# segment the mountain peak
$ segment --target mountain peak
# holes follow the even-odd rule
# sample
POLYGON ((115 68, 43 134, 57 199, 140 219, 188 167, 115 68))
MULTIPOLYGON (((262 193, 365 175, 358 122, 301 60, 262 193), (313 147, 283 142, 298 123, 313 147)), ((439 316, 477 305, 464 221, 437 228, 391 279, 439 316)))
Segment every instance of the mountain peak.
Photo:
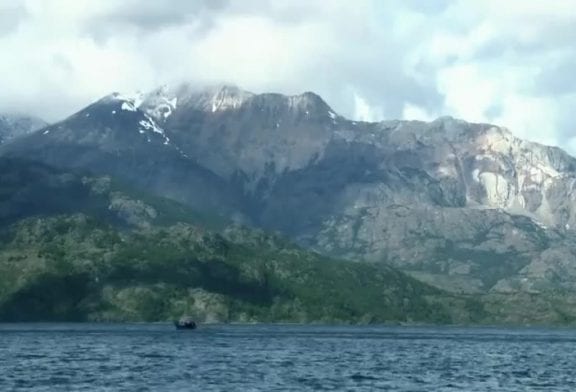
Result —
POLYGON ((334 113, 328 104, 317 94, 313 92, 307 91, 299 95, 289 96, 289 102, 290 106, 306 111, 321 112, 329 112, 334 113))
POLYGON ((143 141, 150 143, 170 144, 170 139, 154 118, 141 108, 145 95, 140 92, 130 94, 114 92, 107 95, 65 119, 44 129, 39 136, 44 139, 59 143, 63 142, 74 143, 85 146, 97 146, 103 150, 116 151, 126 147, 132 148, 134 144, 143 141))
POLYGON ((142 92, 138 91, 132 93, 126 93, 114 92, 104 97, 97 102, 102 103, 114 103, 118 102, 121 103, 121 109, 129 111, 136 111, 140 106, 144 100, 145 96, 142 92))
POLYGON ((215 85, 209 86, 203 89, 205 91, 210 94, 214 95, 225 96, 234 96, 249 95, 253 95, 253 93, 247 91, 242 89, 238 86, 233 84, 219 84, 215 85))
POLYGON ((205 91, 210 98, 210 111, 213 112, 232 109, 238 109, 247 100, 253 97, 255 95, 250 92, 242 90, 236 86, 224 85, 205 91))
POLYGON ((282 107, 293 113, 300 113, 304 116, 314 115, 321 117, 328 117, 334 121, 339 117, 319 95, 309 91, 296 95, 287 95, 272 93, 255 94, 232 84, 199 85, 191 83, 182 83, 174 85, 164 85, 146 94, 127 94, 113 93, 103 99, 110 101, 122 101, 122 105, 128 110, 140 109, 160 123, 164 122, 177 110, 189 110, 215 114, 230 111, 236 111, 254 104, 261 110, 265 107, 278 109, 282 107))
POLYGON ((201 86, 195 85, 191 83, 182 83, 175 85, 165 85, 158 88, 147 94, 140 105, 141 108, 158 121, 165 121, 173 112, 177 106, 213 113, 231 109, 238 109, 245 102, 255 95, 253 93, 243 90, 234 85, 223 84, 219 85, 201 86))
POLYGON ((227 110, 240 108, 244 102, 253 97, 253 93, 241 89, 234 85, 217 85, 196 89, 189 85, 185 85, 178 89, 177 97, 182 103, 200 110, 212 112, 212 113, 227 110))

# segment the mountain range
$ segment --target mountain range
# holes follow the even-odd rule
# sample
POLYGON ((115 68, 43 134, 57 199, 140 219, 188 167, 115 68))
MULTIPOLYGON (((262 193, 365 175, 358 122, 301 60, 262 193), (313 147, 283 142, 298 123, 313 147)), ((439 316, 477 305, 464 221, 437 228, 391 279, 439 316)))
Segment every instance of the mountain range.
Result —
POLYGON ((338 115, 319 95, 309 92, 293 96, 277 94, 254 94, 233 86, 198 87, 186 83, 172 87, 162 87, 145 94, 124 95, 114 92, 69 117, 30 133, 31 127, 4 127, 5 142, 0 146, 0 157, 10 162, 31 161, 57 171, 109 177, 151 197, 169 201, 180 208, 206 213, 223 226, 239 225, 281 234, 302 247, 332 257, 394 268, 449 295, 478 296, 489 302, 494 298, 506 298, 507 310, 521 309, 513 316, 500 315, 500 319, 528 322, 539 318, 528 309, 529 303, 559 310, 552 319, 573 320, 566 308, 576 297, 576 221, 575 200, 576 160, 561 149, 521 140, 504 128, 489 124, 475 124, 445 116, 432 122, 409 121, 359 122, 338 115))

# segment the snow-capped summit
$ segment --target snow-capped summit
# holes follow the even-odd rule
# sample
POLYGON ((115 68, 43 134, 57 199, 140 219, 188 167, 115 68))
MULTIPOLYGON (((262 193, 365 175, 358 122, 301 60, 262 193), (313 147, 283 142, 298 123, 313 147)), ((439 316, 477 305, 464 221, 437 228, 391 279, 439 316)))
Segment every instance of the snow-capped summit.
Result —
POLYGON ((158 121, 161 122, 166 121, 171 114, 179 107, 189 110, 194 110, 213 113, 222 111, 238 109, 247 101, 254 96, 254 94, 231 85, 221 85, 205 87, 200 87, 187 83, 172 86, 165 85, 147 94, 141 106, 141 108, 158 121))
POLYGON ((71 143, 89 146, 96 146, 105 150, 120 150, 125 146, 132 147, 139 142, 168 145, 170 140, 163 128, 157 124, 155 120, 140 108, 144 97, 142 93, 126 94, 115 92, 104 97, 64 120, 46 127, 39 132, 40 136, 47 140, 71 143))
POLYGON ((224 86, 213 90, 208 90, 206 94, 200 95, 203 97, 207 97, 206 101, 202 102, 205 110, 208 109, 212 112, 223 111, 221 110, 237 109, 243 105, 246 101, 254 96, 254 94, 240 89, 236 87, 224 86))
POLYGON ((315 93, 309 92, 293 96, 271 93, 255 94, 233 85, 223 84, 219 85, 201 86, 190 83, 182 83, 173 85, 164 85, 147 93, 126 94, 114 93, 102 99, 103 102, 120 102, 123 110, 135 110, 140 109, 162 126, 177 112, 188 118, 191 112, 213 115, 243 111, 250 112, 258 116, 267 115, 273 123, 280 122, 288 122, 289 117, 295 120, 304 118, 317 119, 334 123, 344 119, 335 113, 323 99, 315 93), (284 117, 283 121, 278 117, 284 117))
POLYGON ((114 101, 121 102, 121 110, 132 111, 136 111, 140 106, 144 100, 145 96, 142 92, 139 91, 131 94, 126 94, 115 92, 103 98, 103 100, 114 101))

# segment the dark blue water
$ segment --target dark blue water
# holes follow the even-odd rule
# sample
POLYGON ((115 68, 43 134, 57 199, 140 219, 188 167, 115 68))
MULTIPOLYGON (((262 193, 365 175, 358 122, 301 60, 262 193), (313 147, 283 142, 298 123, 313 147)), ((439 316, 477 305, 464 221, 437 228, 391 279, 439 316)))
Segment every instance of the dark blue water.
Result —
POLYGON ((0 326, 0 391, 376 391, 576 391, 576 330, 464 328, 350 327, 298 326, 203 326, 195 331, 177 331, 166 325, 17 324, 0 326))

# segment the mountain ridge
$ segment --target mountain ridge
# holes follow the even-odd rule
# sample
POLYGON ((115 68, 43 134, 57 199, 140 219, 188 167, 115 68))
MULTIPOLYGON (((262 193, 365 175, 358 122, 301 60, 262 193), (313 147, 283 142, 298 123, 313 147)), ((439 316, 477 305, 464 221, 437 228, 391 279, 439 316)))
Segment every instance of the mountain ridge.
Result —
POLYGON ((249 93, 232 86, 197 91, 186 85, 173 89, 174 97, 162 89, 134 97, 115 94, 93 104, 91 116, 76 115, 30 136, 26 136, 0 147, 0 155, 30 157, 61 168, 80 168, 118 176, 157 195, 171 198, 194 208, 219 211, 222 216, 268 230, 277 231, 310 248, 334 256, 389 263, 433 285, 455 291, 476 292, 543 291, 555 289, 575 290, 576 246, 570 235, 576 228, 576 160, 561 149, 517 139, 506 128, 443 117, 431 122, 393 120, 374 123, 352 121, 338 115, 318 96, 310 92, 294 96, 249 93), (153 122, 140 134, 140 120, 153 122), (30 141, 41 136, 49 141, 44 145, 30 141), (116 143, 108 144, 106 137, 113 137, 116 143))

